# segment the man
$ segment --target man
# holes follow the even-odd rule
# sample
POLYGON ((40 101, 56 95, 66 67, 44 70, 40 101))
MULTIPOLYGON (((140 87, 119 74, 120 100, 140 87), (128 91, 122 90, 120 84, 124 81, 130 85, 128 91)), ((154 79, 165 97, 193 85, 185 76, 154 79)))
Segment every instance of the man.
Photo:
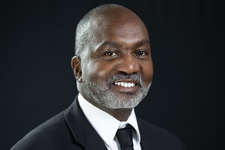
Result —
POLYGON ((120 149, 125 150, 181 150, 185 149, 181 141, 166 131, 137 118, 135 114, 134 109, 147 94, 153 78, 153 67, 148 32, 144 24, 138 16, 128 9, 119 5, 110 4, 100 6, 92 10, 83 17, 77 26, 76 32, 75 55, 72 59, 71 64, 77 82, 77 86, 79 93, 72 105, 64 111, 52 118, 29 133, 12 148, 12 150, 108 150, 116 150, 120 149))

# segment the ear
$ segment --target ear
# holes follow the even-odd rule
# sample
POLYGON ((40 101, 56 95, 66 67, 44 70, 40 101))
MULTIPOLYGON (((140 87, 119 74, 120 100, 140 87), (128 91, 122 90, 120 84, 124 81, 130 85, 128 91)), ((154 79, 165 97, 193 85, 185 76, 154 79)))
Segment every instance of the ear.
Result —
POLYGON ((81 62, 79 57, 78 56, 74 56, 71 61, 71 66, 75 77, 77 81, 81 83, 82 81, 82 75, 81 62))

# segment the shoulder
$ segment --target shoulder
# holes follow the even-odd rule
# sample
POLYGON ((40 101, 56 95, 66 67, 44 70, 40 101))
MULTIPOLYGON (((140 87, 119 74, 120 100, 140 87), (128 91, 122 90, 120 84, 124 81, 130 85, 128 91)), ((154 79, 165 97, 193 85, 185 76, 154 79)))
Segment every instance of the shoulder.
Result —
POLYGON ((71 145, 72 141, 72 135, 68 127, 64 118, 64 112, 62 112, 48 120, 31 131, 26 135, 11 148, 11 150, 49 150, 54 149, 54 150, 67 148, 67 147, 71 145))
POLYGON ((144 131, 146 135, 157 137, 160 136, 173 138, 177 139, 176 137, 166 130, 153 124, 148 122, 144 120, 139 118, 138 121, 140 129, 140 130, 144 131))
POLYGON ((160 149, 168 149, 166 150, 172 149, 181 150, 185 150, 185 147, 182 141, 178 138, 166 130, 153 124, 139 118, 138 121, 141 134, 143 140, 148 141, 152 144, 153 147, 157 147, 160 149))

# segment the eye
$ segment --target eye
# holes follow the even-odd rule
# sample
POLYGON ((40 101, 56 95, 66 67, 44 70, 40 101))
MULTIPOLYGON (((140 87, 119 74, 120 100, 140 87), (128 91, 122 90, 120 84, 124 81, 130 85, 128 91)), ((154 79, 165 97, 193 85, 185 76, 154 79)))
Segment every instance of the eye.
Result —
POLYGON ((139 56, 145 56, 149 54, 145 51, 139 51, 135 54, 139 56))
POLYGON ((106 52, 105 55, 110 56, 111 56, 115 53, 113 52, 109 51, 111 52, 106 52))
POLYGON ((112 51, 107 51, 109 52, 105 52, 104 55, 107 56, 113 56, 117 55, 116 52, 112 51))

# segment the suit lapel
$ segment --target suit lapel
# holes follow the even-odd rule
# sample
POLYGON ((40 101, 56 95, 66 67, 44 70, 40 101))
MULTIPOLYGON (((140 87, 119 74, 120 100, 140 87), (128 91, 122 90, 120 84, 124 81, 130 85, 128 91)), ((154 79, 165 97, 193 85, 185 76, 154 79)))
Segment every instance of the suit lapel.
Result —
POLYGON ((107 149, 103 141, 97 133, 98 132, 93 132, 93 133, 91 137, 87 146, 86 145, 86 150, 94 150, 92 149, 101 150, 107 150, 107 149))
POLYGON ((85 149, 88 150, 98 149, 99 150, 107 150, 107 149, 103 141, 96 131, 94 129, 86 118, 81 109, 79 105, 76 97, 74 101, 71 105, 70 107, 65 110, 64 115, 67 125, 68 123, 69 128, 71 131, 75 140, 85 149))
MULTIPOLYGON (((152 146, 151 145, 150 138, 144 137, 146 136, 141 136, 141 144, 142 150, 147 150, 151 148, 152 146)), ((143 134, 142 133, 142 135, 143 135, 143 134)))
POLYGON ((148 134, 147 136, 146 130, 145 132, 146 126, 145 128, 141 121, 142 120, 138 119, 138 124, 141 136, 141 144, 142 150, 148 150, 152 147, 151 142, 151 138, 148 134))

